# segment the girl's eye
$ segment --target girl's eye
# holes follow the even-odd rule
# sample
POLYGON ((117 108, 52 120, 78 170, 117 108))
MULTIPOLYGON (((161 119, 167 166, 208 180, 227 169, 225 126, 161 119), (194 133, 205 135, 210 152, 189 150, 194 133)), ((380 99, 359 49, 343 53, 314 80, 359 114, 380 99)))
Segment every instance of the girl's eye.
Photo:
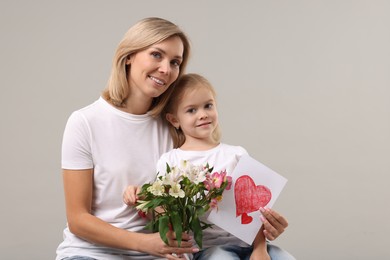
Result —
POLYGON ((196 109, 192 108, 191 108, 187 110, 187 113, 195 113, 196 111, 196 109))
POLYGON ((213 108, 213 104, 211 103, 207 104, 205 106, 206 109, 210 109, 213 108))
POLYGON ((152 52, 151 55, 155 58, 159 58, 157 59, 161 58, 161 54, 158 52, 152 52))

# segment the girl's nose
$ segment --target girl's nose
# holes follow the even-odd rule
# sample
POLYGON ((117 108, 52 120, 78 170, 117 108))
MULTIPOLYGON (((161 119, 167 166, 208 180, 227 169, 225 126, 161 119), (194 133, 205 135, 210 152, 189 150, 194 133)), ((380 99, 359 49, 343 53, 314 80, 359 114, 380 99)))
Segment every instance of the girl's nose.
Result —
POLYGON ((202 113, 201 111, 200 118, 200 119, 204 119, 208 118, 208 117, 207 113, 203 111, 202 113))

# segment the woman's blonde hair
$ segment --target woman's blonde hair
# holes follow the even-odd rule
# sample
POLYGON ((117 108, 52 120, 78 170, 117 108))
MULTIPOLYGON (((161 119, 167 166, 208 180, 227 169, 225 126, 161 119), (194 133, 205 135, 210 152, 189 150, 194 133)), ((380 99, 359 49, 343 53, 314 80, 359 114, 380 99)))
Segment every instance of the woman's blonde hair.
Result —
MULTIPOLYGON (((167 20, 155 17, 151 17, 140 20, 128 30, 119 44, 113 59, 111 74, 107 86, 102 93, 102 97, 117 107, 123 107, 131 91, 127 78, 130 65, 126 65, 126 61, 129 56, 133 54, 146 49, 155 44, 163 41, 171 37, 177 36, 181 39, 184 48, 183 55, 183 59, 180 68, 179 76, 184 73, 190 53, 190 44, 189 40, 183 31, 178 26, 167 20)), ((160 114, 172 91, 175 83, 175 81, 163 94, 153 100, 149 113, 155 117, 160 114)))
MULTIPOLYGON (((185 135, 181 129, 176 129, 172 124, 168 122, 167 118, 167 114, 171 114, 176 115, 179 104, 182 100, 184 96, 187 92, 202 88, 205 88, 210 91, 216 100, 216 91, 208 80, 202 76, 198 74, 192 73, 188 73, 190 74, 185 74, 178 78, 178 79, 168 101, 163 109, 162 114, 163 119, 166 121, 169 127, 169 130, 173 140, 174 148, 177 148, 183 145, 185 141, 185 135)), ((212 137, 215 142, 220 142, 221 136, 221 132, 220 128, 218 124, 212 134, 212 137)))

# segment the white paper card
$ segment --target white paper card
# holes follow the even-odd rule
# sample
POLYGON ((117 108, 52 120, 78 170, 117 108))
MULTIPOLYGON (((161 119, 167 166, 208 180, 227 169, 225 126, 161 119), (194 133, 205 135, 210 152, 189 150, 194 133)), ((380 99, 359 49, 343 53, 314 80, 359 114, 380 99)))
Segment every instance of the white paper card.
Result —
POLYGON ((287 182, 287 179, 285 178, 248 155, 243 155, 235 168, 230 176, 232 176, 232 186, 230 190, 225 190, 223 194, 223 199, 218 205, 218 210, 212 210, 208 217, 208 220, 218 226, 242 240, 248 244, 252 244, 262 224, 260 217, 259 207, 265 207, 272 208, 273 205, 287 182))

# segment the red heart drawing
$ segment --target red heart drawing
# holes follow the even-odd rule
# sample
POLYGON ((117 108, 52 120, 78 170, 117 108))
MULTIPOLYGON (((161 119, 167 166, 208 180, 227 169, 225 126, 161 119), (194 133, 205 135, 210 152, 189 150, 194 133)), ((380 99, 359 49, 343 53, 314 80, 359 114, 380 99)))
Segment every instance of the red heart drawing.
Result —
POLYGON ((241 217, 241 223, 244 224, 248 224, 252 222, 253 218, 254 217, 249 216, 245 213, 243 213, 241 217))
POLYGON ((248 224, 252 222, 252 218, 246 214, 252 212, 259 210, 260 207, 264 207, 268 204, 272 197, 271 191, 268 187, 261 185, 256 185, 251 177, 247 175, 243 175, 236 180, 234 189, 236 209, 236 215, 237 217, 241 215, 241 224, 248 224))

